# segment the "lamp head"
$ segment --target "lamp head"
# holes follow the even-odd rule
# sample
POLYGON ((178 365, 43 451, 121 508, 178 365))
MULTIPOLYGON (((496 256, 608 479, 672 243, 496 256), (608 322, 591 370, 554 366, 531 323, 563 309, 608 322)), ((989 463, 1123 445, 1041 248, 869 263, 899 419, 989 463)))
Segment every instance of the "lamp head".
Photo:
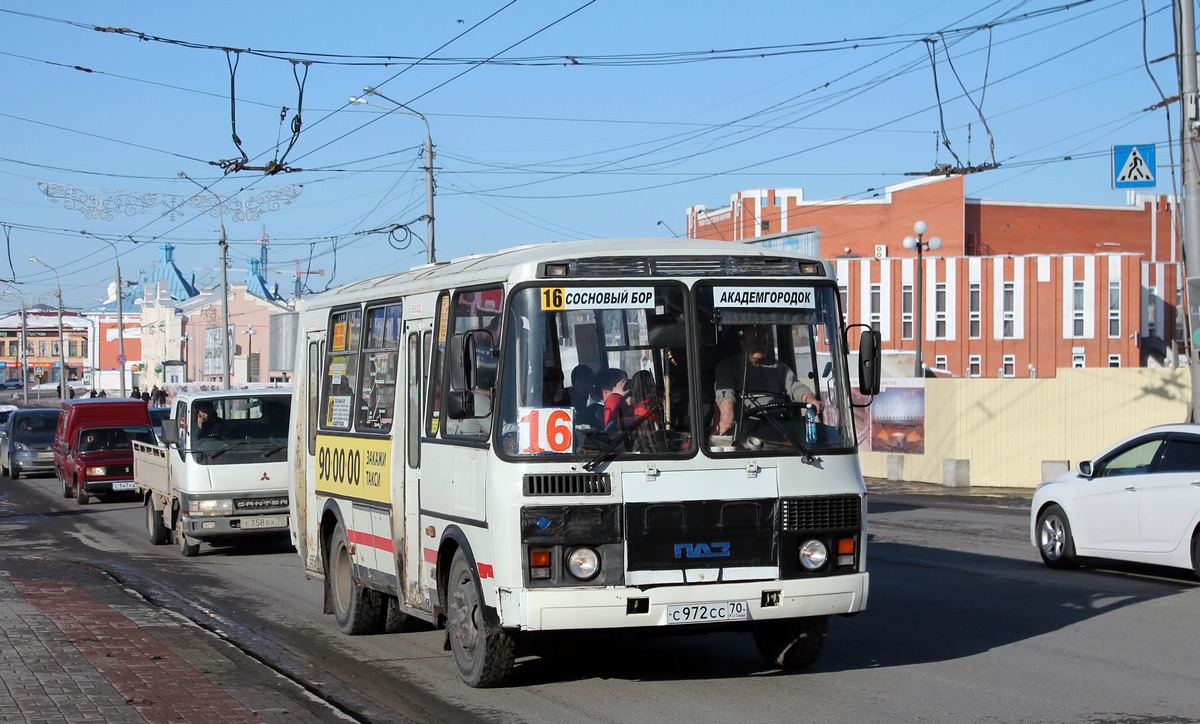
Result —
POLYGON ((358 97, 352 96, 348 98, 348 102, 356 104, 365 104, 369 101, 362 97, 358 97))
POLYGON ((917 245, 917 238, 910 236, 903 238, 902 244, 904 248, 911 251, 915 249, 917 245))
POLYGON ((927 230, 927 225, 924 221, 918 220, 920 221, 915 222, 913 228, 914 232, 918 235, 923 235, 927 230))
POLYGON ((935 250, 941 248, 942 244, 942 240, 940 238, 935 236, 930 239, 927 243, 928 249, 935 250))

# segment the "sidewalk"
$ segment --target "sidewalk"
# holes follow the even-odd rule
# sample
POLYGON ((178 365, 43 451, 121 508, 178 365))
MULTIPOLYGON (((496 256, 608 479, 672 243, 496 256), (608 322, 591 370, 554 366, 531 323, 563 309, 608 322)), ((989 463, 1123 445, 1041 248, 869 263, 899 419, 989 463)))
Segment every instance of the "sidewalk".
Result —
POLYGON ((952 499, 959 504, 983 504, 1000 507, 1028 509, 1035 491, 1031 488, 1007 488, 974 486, 950 487, 927 483, 904 481, 894 481, 881 478, 865 478, 868 493, 873 497, 886 497, 899 496, 952 499))
POLYGON ((173 613, 157 607, 95 568, 70 562, 26 559, 0 561, 0 721, 59 722, 321 722, 354 721, 214 634, 173 613))

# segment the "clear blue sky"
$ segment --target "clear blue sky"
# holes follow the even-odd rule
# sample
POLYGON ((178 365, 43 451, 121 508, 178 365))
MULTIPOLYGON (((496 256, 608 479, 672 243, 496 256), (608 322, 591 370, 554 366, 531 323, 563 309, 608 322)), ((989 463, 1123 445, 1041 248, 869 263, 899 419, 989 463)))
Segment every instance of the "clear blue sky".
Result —
MULTIPOLYGON (((31 253, 58 269, 68 306, 87 307, 104 297, 113 272, 113 248, 90 234, 114 241, 127 278, 152 265, 162 243, 173 243, 180 268, 211 285, 219 262, 214 194, 250 204, 300 188, 294 200, 251 220, 238 220, 230 204, 223 219, 230 239, 231 279, 240 279, 264 228, 270 237, 271 278, 290 296, 298 261, 311 291, 409 267, 425 260, 423 125, 418 118, 346 102, 370 85, 427 116, 436 148, 436 235, 439 260, 537 242, 683 234, 688 205, 724 206, 734 191, 757 188, 803 188, 807 199, 866 197, 938 164, 979 165, 995 159, 1001 168, 968 176, 967 192, 977 198, 1121 205, 1127 195, 1110 189, 1110 145, 1159 142, 1159 193, 1172 192, 1167 140, 1177 134, 1178 109, 1144 111, 1179 90, 1172 58, 1174 46, 1170 0, 1144 0, 1126 0, 868 1, 838 3, 761 0, 755 3, 531 0, 444 3, 123 2, 0 0, 0 71, 4 90, 0 118, 0 218, 7 255, 0 258, 0 286, 35 302, 52 302, 56 278, 30 258, 31 253), (207 162, 241 157, 231 138, 230 62, 221 47, 266 52, 236 55, 236 130, 252 166, 280 157, 294 173, 222 172, 207 162), (68 196, 109 205, 111 217, 90 218, 68 205, 68 196), (300 90, 303 79, 302 130, 285 157, 300 90), (416 238, 370 232, 408 223, 416 238)), ((0 310, 17 306, 12 296, 0 298, 0 310)))

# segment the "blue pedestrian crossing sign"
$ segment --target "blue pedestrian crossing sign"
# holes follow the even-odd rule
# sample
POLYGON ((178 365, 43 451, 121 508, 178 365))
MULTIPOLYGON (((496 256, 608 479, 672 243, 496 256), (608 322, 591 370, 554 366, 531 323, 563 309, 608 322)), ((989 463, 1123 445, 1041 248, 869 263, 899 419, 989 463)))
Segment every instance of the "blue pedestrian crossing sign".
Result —
POLYGON ((1114 145, 1112 149, 1112 187, 1117 190, 1154 188, 1156 184, 1156 145, 1152 143, 1146 144, 1114 145))

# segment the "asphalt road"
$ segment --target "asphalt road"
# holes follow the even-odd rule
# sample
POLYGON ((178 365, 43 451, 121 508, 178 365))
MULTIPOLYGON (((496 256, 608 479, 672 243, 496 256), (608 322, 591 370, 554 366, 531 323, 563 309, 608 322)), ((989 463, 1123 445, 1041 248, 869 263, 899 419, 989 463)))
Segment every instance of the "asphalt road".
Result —
POLYGON ((1118 566, 1062 572, 1044 568, 1028 541, 1025 497, 1018 493, 970 496, 888 485, 872 492, 868 559, 872 576, 869 610, 855 617, 833 619, 823 657, 809 672, 787 674, 765 667, 748 635, 733 633, 678 637, 642 637, 621 633, 525 638, 513 686, 498 690, 472 690, 460 682, 440 631, 425 628, 410 633, 351 638, 340 635, 331 617, 321 615, 321 583, 305 579, 299 558, 288 546, 276 544, 232 552, 204 547, 199 558, 183 559, 173 547, 151 547, 145 537, 143 509, 134 501, 102 502, 83 507, 61 497, 52 478, 3 482, 0 556, 62 556, 95 562, 162 605, 181 611, 365 720, 662 722, 735 721, 1117 722, 1196 721, 1200 711, 1196 664, 1200 659, 1200 638, 1193 633, 1200 616, 1200 583, 1186 572, 1135 566, 1118 566))

